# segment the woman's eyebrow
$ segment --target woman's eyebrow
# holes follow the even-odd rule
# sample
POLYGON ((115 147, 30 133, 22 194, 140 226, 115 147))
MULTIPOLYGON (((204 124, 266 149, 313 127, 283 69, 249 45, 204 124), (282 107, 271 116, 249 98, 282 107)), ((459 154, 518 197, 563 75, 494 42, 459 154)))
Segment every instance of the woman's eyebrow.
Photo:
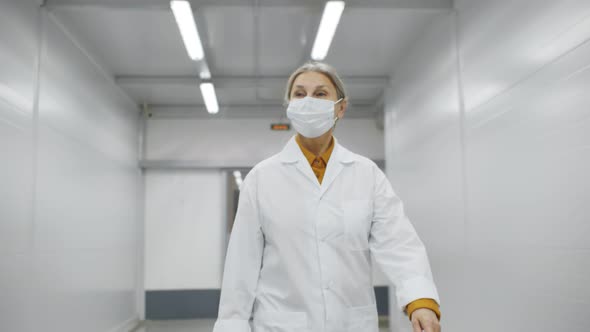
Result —
MULTIPOLYGON (((320 88, 326 88, 326 86, 324 85, 320 85, 314 88, 316 89, 316 90, 320 88)), ((301 85, 296 85, 295 88, 305 88, 305 86, 301 85)))

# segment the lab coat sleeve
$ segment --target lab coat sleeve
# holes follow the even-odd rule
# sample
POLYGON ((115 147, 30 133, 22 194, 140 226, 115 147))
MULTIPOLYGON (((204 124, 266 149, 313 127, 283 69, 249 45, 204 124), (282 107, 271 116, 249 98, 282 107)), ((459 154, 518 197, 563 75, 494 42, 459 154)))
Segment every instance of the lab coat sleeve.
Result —
POLYGON ((256 176, 254 169, 246 177, 242 185, 238 203, 238 207, 227 251, 223 276, 218 317, 212 332, 251 332, 249 321, 251 317, 261 266, 264 243, 264 239, 259 218, 259 212, 256 195, 256 176))
POLYGON ((397 303, 402 313, 407 304, 420 298, 432 298, 440 305, 440 301, 436 287, 434 283, 430 266, 425 247, 404 212, 403 203, 395 193, 389 181, 381 170, 375 166, 374 208, 369 243, 370 251, 376 262, 386 276, 395 285, 397 303))

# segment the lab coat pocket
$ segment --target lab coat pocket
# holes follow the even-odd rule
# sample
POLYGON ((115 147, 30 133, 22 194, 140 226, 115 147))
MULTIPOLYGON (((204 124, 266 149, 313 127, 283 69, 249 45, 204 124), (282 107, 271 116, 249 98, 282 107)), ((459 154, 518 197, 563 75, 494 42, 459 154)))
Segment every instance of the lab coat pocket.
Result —
POLYGON ((304 312, 271 311, 265 311, 257 311, 253 316, 253 332, 298 332, 302 331, 304 332, 308 331, 308 323, 307 314, 304 312))
POLYGON ((347 312, 346 327, 345 331, 348 332, 378 332, 378 315, 376 305, 372 304, 367 306, 353 307, 348 308, 347 312))
POLYGON ((345 237, 346 245, 349 249, 356 250, 367 250, 369 247, 369 232, 371 224, 372 214, 372 200, 361 199, 359 200, 348 200, 342 201, 343 220, 345 231, 345 237))

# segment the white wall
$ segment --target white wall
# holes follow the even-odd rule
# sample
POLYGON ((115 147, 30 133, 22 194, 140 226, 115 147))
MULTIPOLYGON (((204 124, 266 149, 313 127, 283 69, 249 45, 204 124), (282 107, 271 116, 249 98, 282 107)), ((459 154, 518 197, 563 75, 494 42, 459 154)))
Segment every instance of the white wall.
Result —
MULTIPOLYGON (((385 143, 387 173, 395 190, 403 200, 409 217, 426 246, 441 300, 443 316, 443 330, 458 331, 454 321, 464 319, 464 298, 460 296, 463 285, 462 264, 464 230, 461 169, 460 114, 457 96, 457 73, 455 68, 456 58, 452 39, 453 25, 453 14, 443 13, 436 18, 410 49, 399 71, 395 73, 391 91, 387 93, 385 123, 386 128, 385 143)), ((408 318, 396 312, 392 314, 393 331, 411 331, 408 318)), ((396 308, 395 297, 390 295, 392 308, 396 308)))
MULTIPOLYGON (((170 160, 208 164, 214 166, 252 166, 280 151, 289 139, 295 132, 293 130, 285 132, 272 132, 269 125, 278 119, 231 119, 171 118, 155 118, 148 121, 146 159, 151 161, 170 160)), ((378 130, 373 119, 344 119, 338 122, 335 134, 340 143, 353 151, 373 159, 384 160, 383 131, 378 130)))
POLYGON ((73 43, 44 10, 40 10, 36 1, 8 0, 0 3, 0 154, 2 158, 0 165, 0 296, 0 331, 113 331, 132 322, 138 317, 136 308, 139 218, 139 172, 137 166, 137 108, 91 60, 73 43))
MULTIPOLYGON (((426 30, 413 48, 409 49, 386 99, 386 158, 389 176, 406 205, 407 211, 427 247, 441 297, 443 331, 544 331, 588 330, 587 309, 590 299, 588 276, 590 272, 590 212, 584 207, 590 199, 590 156, 588 149, 590 138, 590 1, 502 1, 466 0, 455 2, 457 15, 443 14, 426 30)), ((401 331, 411 331, 406 322, 400 323, 401 331)))
POLYGON ((225 252, 225 242, 226 220, 225 212, 226 198, 226 174, 220 170, 148 170, 145 175, 146 179, 145 280, 145 290, 219 289, 221 285, 222 265, 225 252))

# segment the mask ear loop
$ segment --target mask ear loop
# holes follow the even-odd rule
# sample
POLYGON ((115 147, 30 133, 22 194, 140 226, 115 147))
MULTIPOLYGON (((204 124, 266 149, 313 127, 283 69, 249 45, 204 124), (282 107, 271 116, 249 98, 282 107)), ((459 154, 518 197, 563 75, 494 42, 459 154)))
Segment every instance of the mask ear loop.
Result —
MULTIPOLYGON (((338 122, 339 118, 340 117, 336 116, 335 119, 333 127, 333 130, 335 130, 337 122, 338 122)), ((341 98, 335 102, 334 101, 334 105, 335 105, 344 99, 344 97, 341 98)))

